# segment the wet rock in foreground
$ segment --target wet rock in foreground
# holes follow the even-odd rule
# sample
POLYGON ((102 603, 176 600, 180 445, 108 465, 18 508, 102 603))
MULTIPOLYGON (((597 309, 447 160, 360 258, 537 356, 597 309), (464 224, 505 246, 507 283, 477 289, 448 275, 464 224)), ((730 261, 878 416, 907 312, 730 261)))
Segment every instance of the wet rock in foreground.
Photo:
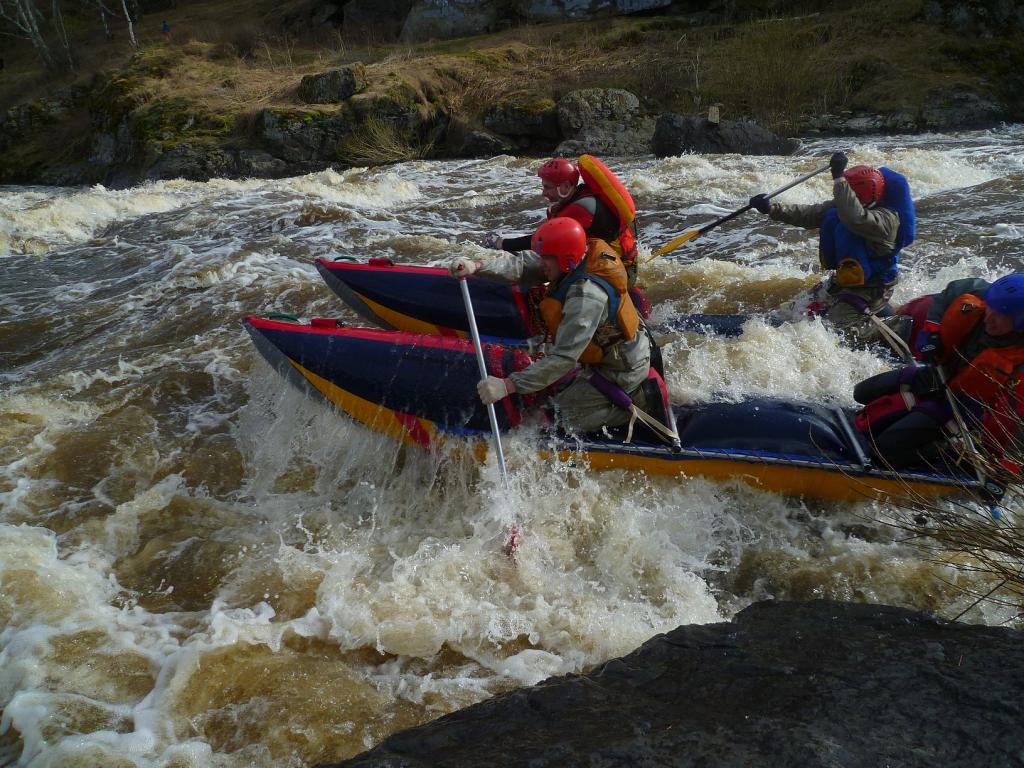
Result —
POLYGON ((499 696, 414 729, 396 733, 373 750, 337 765, 346 767, 499 766, 563 767, 720 766, 836 766, 964 767, 1021 765, 1024 760, 1024 635, 1011 630, 943 622, 927 615, 893 607, 823 602, 761 602, 739 613, 731 623, 682 627, 652 639, 630 655, 607 662, 589 674, 557 678, 499 696))

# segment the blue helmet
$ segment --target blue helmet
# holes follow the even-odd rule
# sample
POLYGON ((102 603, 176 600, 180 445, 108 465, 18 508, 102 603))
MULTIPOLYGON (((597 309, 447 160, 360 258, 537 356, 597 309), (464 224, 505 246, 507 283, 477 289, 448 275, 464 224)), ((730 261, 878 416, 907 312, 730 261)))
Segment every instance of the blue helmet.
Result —
POLYGON ((1000 278, 990 285, 983 296, 984 301, 994 311, 1013 318, 1015 331, 1024 331, 1024 273, 1013 273, 1000 278))

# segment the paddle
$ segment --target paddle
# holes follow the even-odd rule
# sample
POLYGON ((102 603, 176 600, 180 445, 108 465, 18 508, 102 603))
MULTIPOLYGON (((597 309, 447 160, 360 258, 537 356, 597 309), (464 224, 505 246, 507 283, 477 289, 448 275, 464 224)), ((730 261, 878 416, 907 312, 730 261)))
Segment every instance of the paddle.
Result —
MULTIPOLYGON (((486 363, 475 317, 466 277, 458 278, 474 347, 476 354, 481 380, 485 379, 488 375, 486 363)), ((487 405, 487 409, 498 463, 506 492, 510 488, 494 404, 487 405)), ((513 523, 505 549, 506 553, 511 556, 515 551, 518 545, 518 526, 513 523)))
MULTIPOLYGON (((468 286, 465 277, 460 277, 459 281, 473 343, 475 349, 481 380, 488 377, 487 369, 468 286)), ((487 405, 488 414, 496 451, 497 459, 506 490, 510 488, 500 437, 494 404, 487 405)))
MULTIPOLYGON (((674 239, 656 251, 647 262, 648 263, 659 257, 676 249, 685 243, 698 237, 744 213, 753 207, 749 204, 698 229, 686 233, 674 239)), ((768 194, 766 198, 770 199, 796 186, 829 169, 830 165, 825 165, 768 194)))

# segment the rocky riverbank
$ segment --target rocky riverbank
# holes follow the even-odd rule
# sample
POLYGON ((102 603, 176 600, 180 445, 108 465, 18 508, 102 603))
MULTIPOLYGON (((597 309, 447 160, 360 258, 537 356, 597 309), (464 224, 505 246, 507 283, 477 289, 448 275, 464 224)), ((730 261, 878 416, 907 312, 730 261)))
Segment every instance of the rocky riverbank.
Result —
POLYGON ((731 623, 683 627, 651 639, 631 655, 607 662, 588 674, 561 677, 496 697, 417 728, 394 734, 372 750, 336 766, 348 768, 426 768, 430 766, 604 766, 748 766, 880 766, 966 768, 1019 764, 1024 746, 1020 730, 1020 693, 1024 680, 1024 637, 1012 630, 944 622, 925 614, 884 606, 817 601, 800 603, 762 602, 740 612, 731 623))
MULTIPOLYGON (((35 98, 22 92, 0 117, 0 183, 130 185, 150 179, 286 176, 334 166, 371 165, 412 159, 524 154, 674 155, 686 152, 788 153, 798 145, 797 136, 971 130, 1024 119, 1024 57, 1020 13, 997 19, 1000 3, 867 3, 830 12, 756 18, 752 2, 737 1, 713 13, 697 13, 685 3, 653 3, 652 8, 672 15, 517 27, 483 37, 362 49, 287 51, 288 67, 262 38, 204 41, 200 35, 145 45, 113 68, 103 68, 35 98), (882 38, 863 29, 867 20, 900 33, 882 38)), ((474 19, 481 32, 503 26, 496 4, 466 1, 452 5, 462 21, 436 34, 450 36, 474 19)), ((435 29, 441 17, 407 2, 398 35, 420 40, 407 29, 435 29)), ((343 17, 372 27, 381 20, 359 3, 348 3, 343 17)), ((778 3, 778 12, 806 10, 798 0, 778 3)), ((320 15, 301 23, 330 25, 332 16, 320 15)))

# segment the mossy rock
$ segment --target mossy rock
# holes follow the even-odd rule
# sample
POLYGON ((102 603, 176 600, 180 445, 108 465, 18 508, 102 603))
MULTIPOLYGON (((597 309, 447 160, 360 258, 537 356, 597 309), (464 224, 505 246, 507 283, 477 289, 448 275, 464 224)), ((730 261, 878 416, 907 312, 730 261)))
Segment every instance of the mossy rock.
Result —
POLYGON ((559 127, 555 100, 546 95, 530 92, 521 92, 501 100, 492 106, 484 115, 483 122, 486 128, 501 135, 556 140, 562 136, 559 127))
POLYGON ((63 116, 63 110, 53 102, 47 99, 36 99, 29 103, 29 110, 31 122, 33 126, 44 126, 57 124, 63 116))
POLYGON ((140 80, 120 74, 115 74, 104 81, 92 91, 88 106, 94 125, 97 129, 112 131, 130 114, 150 100, 152 95, 142 84, 140 80))
POLYGON ((59 124, 67 118, 74 106, 71 101, 47 98, 38 98, 29 102, 12 106, 0 120, 0 151, 15 143, 20 142, 22 138, 59 124))
POLYGON ((401 81, 385 90, 356 95, 350 101, 356 120, 362 124, 371 119, 379 119, 391 124, 403 131, 416 130, 425 123, 431 121, 437 110, 434 106, 423 100, 418 91, 405 81, 401 81))
POLYGON ((213 112, 182 97, 174 97, 151 101, 131 116, 132 136, 141 143, 157 142, 165 151, 185 141, 200 138, 216 139, 232 135, 238 124, 238 114, 213 112))
POLYGON ((274 144, 286 141, 289 136, 308 132, 313 128, 329 129, 336 124, 344 124, 350 120, 348 109, 334 110, 290 108, 266 108, 257 115, 253 125, 254 135, 264 141, 274 144))
POLYGON ((325 72, 303 76, 297 92, 300 99, 306 103, 319 104, 328 104, 341 102, 366 89, 367 83, 365 68, 361 62, 325 72))
POLYGON ((204 181, 217 177, 229 177, 233 175, 236 165, 235 157, 215 140, 210 138, 192 138, 183 140, 171 147, 164 147, 164 152, 154 153, 155 146, 149 148, 144 176, 148 179, 160 179, 183 178, 199 181, 204 181))
POLYGON ((576 136, 587 126, 599 123, 632 124, 639 115, 639 100, 636 95, 623 89, 607 88, 591 88, 571 91, 560 99, 557 106, 557 118, 562 134, 568 137, 576 136))

